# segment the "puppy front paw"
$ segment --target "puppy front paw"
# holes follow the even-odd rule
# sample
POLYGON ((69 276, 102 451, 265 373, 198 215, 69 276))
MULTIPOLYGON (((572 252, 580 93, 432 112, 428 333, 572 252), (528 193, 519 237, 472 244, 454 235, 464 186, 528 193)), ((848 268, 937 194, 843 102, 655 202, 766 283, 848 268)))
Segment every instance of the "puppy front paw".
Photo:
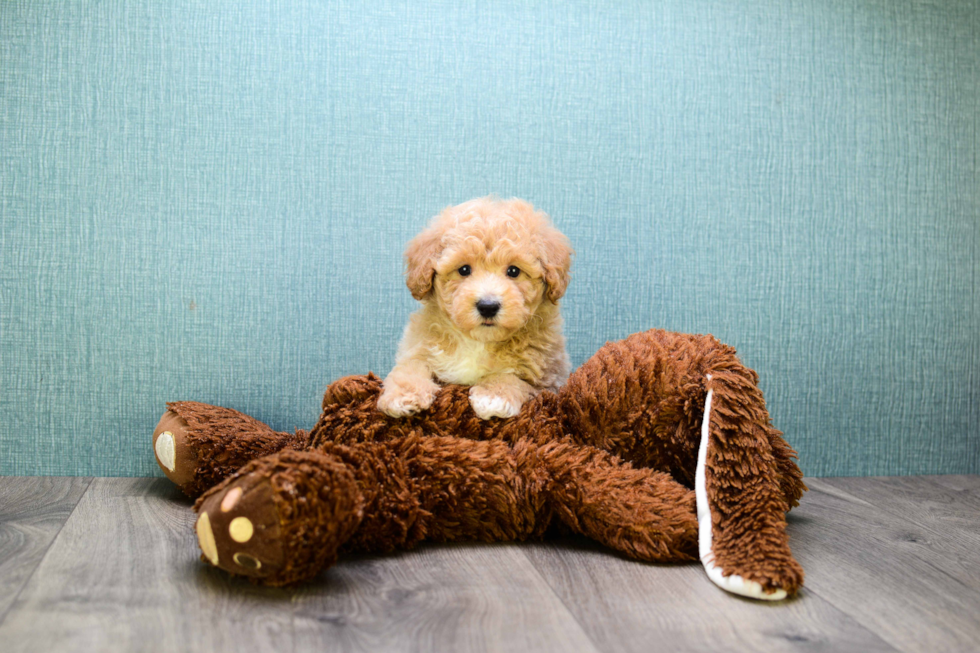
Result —
POLYGON ((400 384, 386 385, 378 400, 377 404, 380 411, 391 417, 398 418, 409 416, 429 408, 434 401, 439 386, 429 381, 429 385, 423 384, 413 387, 407 387, 400 384))
POLYGON ((473 386, 469 392, 471 406, 479 417, 485 421, 493 417, 509 418, 515 416, 519 413, 522 403, 518 398, 506 396, 479 386, 473 386))

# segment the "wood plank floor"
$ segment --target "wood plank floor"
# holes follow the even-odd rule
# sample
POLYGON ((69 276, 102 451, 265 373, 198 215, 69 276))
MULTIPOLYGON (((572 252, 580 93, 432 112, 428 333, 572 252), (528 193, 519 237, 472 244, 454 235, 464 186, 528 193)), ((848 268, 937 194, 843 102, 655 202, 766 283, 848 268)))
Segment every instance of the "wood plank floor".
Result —
POLYGON ((712 586, 698 565, 658 566, 628 561, 582 538, 522 544, 429 546, 396 555, 347 557, 311 584, 290 590, 263 588, 228 576, 199 562, 189 502, 165 479, 0 478, 0 651, 19 651, 451 651, 904 651, 980 651, 980 476, 807 479, 811 491, 790 515, 791 546, 808 574, 799 598, 772 605, 730 596, 712 586))

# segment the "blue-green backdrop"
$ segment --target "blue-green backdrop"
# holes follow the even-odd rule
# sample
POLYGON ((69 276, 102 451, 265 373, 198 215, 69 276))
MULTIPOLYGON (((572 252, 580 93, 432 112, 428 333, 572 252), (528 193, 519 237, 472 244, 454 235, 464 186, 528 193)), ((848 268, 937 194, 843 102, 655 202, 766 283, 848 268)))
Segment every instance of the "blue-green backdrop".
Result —
POLYGON ((0 9, 0 474, 156 475, 149 436, 166 400, 193 399, 236 407, 283 429, 312 425, 325 384, 341 374, 388 370, 412 300, 401 279, 402 244, 444 206, 489 193, 527 198, 551 214, 577 247, 572 284, 564 303, 571 353, 577 365, 606 341, 652 327, 716 334, 759 371, 772 414, 810 475, 980 473, 980 289, 978 282, 980 231, 980 2, 728 0, 486 2, 127 0, 56 2, 5 0, 0 9))

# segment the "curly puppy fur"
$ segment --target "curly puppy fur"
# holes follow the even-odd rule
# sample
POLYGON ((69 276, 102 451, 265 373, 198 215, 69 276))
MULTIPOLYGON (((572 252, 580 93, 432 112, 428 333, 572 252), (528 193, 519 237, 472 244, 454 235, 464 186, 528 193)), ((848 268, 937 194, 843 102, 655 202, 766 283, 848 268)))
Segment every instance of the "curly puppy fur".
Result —
POLYGON ((554 227, 549 217, 524 200, 486 197, 445 209, 426 229, 408 244, 405 254, 408 287, 423 306, 411 316, 400 343, 394 367, 384 381, 384 391, 377 404, 380 410, 391 417, 404 417, 430 408, 442 383, 468 385, 471 405, 480 419, 515 416, 526 401, 543 390, 557 390, 569 375, 570 361, 566 351, 558 302, 567 287, 572 250, 566 237, 554 227))

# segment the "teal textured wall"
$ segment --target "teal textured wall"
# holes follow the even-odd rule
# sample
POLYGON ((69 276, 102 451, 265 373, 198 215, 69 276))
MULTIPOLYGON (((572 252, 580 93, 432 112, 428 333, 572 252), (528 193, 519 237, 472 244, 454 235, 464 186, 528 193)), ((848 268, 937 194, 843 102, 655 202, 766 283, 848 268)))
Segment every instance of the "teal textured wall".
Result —
POLYGON ((412 300, 401 279, 401 248, 443 206, 490 193, 527 198, 551 214, 579 251, 564 308, 573 362, 580 363, 606 341, 652 327, 716 334, 759 371, 772 413, 810 475, 980 472, 980 175, 980 9, 975 2, 860 1, 471 2, 165 1, 46 2, 6 0, 0 8, 0 474, 156 475, 148 437, 167 399, 195 399, 239 408, 284 429, 313 424, 323 387, 339 374, 388 371, 412 300))

